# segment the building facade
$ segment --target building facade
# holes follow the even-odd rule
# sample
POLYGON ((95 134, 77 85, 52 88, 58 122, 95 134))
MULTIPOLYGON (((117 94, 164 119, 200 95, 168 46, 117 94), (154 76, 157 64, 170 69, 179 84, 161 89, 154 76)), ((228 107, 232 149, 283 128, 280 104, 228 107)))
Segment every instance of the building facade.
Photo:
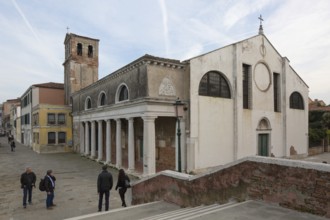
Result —
POLYGON ((7 134, 7 135, 12 134, 12 130, 14 125, 13 116, 11 118, 11 110, 12 108, 20 103, 20 99, 18 98, 16 99, 10 99, 3 103, 2 106, 2 128, 3 132, 7 134))
POLYGON ((133 172, 149 175, 164 169, 178 170, 180 166, 184 172, 188 172, 225 164, 250 155, 285 157, 306 156, 308 147, 308 86, 291 67, 287 58, 281 56, 269 41, 264 34, 260 33, 255 36, 182 62, 177 60, 168 59, 145 55, 98 81, 72 94, 73 134, 74 150, 87 156, 120 168, 123 167, 133 172), (174 104, 178 96, 186 109, 178 122, 174 104), (179 127, 182 133, 178 135, 179 127))
POLYGON ((72 150, 71 144, 72 140, 72 122, 70 114, 72 109, 68 106, 61 105, 41 104, 37 104, 33 109, 32 119, 33 137, 33 150, 39 153, 67 152, 73 151, 72 150))
POLYGON ((58 83, 48 82, 50 83, 36 84, 32 85, 23 95, 21 98, 22 102, 21 119, 21 129, 22 143, 27 146, 31 147, 35 151, 39 153, 58 152, 64 152, 71 151, 72 135, 72 122, 70 114, 71 108, 64 103, 65 97, 64 86, 62 83, 58 83))

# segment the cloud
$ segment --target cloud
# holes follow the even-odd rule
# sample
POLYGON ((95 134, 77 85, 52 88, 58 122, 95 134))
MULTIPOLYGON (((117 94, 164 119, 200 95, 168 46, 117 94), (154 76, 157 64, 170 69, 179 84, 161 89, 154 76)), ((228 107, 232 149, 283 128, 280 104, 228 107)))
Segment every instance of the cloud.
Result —
POLYGON ((239 0, 235 1, 227 0, 211 0, 207 1, 193 0, 142 0, 136 1, 102 0, 92 3, 88 0, 57 0, 56 2, 35 0, 25 1, 11 0, 13 1, 0 1, 0 24, 1 52, 0 58, 1 72, 1 82, 6 85, 1 85, 0 101, 20 96, 31 84, 53 81, 58 82, 63 82, 64 40, 67 25, 70 27, 70 32, 89 37, 100 39, 99 56, 99 74, 100 78, 108 74, 147 53, 157 56, 183 60, 224 46, 257 34, 259 23, 257 18, 261 13, 265 19, 264 24, 265 34, 281 54, 289 58, 293 67, 310 87, 311 97, 323 99, 330 104, 329 90, 330 78, 326 75, 330 68, 328 51, 330 50, 330 27, 327 23, 330 19, 330 1, 326 0, 310 1, 286 0, 239 0))

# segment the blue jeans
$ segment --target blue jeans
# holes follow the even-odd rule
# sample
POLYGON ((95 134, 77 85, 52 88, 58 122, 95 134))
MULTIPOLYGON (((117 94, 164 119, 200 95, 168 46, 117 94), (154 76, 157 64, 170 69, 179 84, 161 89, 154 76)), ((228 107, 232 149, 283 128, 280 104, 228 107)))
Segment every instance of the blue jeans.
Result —
POLYGON ((51 207, 53 205, 54 193, 55 192, 50 192, 49 194, 47 191, 46 206, 47 208, 51 207))
POLYGON ((28 196, 28 202, 31 203, 32 201, 32 186, 23 186, 23 206, 26 206, 27 203, 26 202, 28 196))

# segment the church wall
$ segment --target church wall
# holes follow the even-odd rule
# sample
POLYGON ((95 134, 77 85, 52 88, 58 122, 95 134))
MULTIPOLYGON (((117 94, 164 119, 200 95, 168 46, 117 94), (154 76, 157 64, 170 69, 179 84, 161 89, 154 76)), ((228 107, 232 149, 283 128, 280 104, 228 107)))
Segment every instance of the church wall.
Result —
POLYGON ((233 144, 233 114, 232 107, 233 103, 231 99, 223 99, 211 97, 207 97, 199 96, 199 104, 200 102, 199 110, 200 114, 198 115, 199 119, 199 148, 197 152, 199 159, 199 164, 201 168, 205 167, 218 166, 220 161, 222 165, 225 164, 233 160, 233 152, 232 148, 233 144))
POLYGON ((82 91, 78 95, 78 93, 73 95, 74 102, 73 111, 75 112, 79 111, 83 111, 85 107, 85 101, 87 97, 90 97, 92 102, 92 108, 98 108, 98 102, 99 96, 101 92, 105 92, 106 96, 106 106, 110 105, 114 105, 116 102, 116 96, 120 85, 124 84, 127 86, 129 93, 129 100, 132 100, 148 96, 147 95, 147 91, 148 91, 146 70, 145 66, 141 66, 134 69, 125 73, 124 73, 117 77, 111 78, 112 77, 102 79, 87 89, 82 91), (76 100, 80 100, 77 102, 76 100))
POLYGON ((281 57, 278 53, 266 39, 261 36, 257 36, 257 37, 246 40, 238 44, 238 63, 237 88, 239 105, 238 106, 238 117, 242 119, 238 118, 238 130, 240 131, 238 134, 238 152, 237 159, 258 154, 258 134, 263 133, 269 133, 269 156, 273 155, 277 157, 284 156, 283 147, 283 113, 274 111, 274 92, 273 73, 278 73, 282 78, 282 68, 281 57), (251 103, 251 109, 243 109, 242 88, 242 65, 244 64, 251 65, 251 94, 252 98, 251 103), (259 131, 257 130, 259 122, 264 118, 268 118, 270 125, 270 131, 259 131), (258 75, 255 69, 260 67, 257 65, 261 65, 264 69, 263 75, 258 75), (269 83, 269 87, 267 89, 267 84, 261 84, 267 79, 269 83), (241 119, 242 123, 239 122, 241 119))
POLYGON ((190 60, 190 136, 188 140, 188 161, 193 161, 191 165, 188 164, 189 169, 198 169, 223 164, 233 160, 233 99, 219 98, 200 96, 198 95, 200 79, 209 71, 214 70, 221 72, 228 80, 230 87, 232 97, 233 95, 233 89, 232 52, 233 52, 232 47, 225 47, 225 48, 194 58, 190 60))
POLYGON ((306 85, 292 69, 290 66, 287 70, 287 75, 286 79, 287 83, 287 116, 287 146, 286 144, 287 150, 287 156, 295 156, 295 152, 299 155, 307 155, 308 151, 308 89, 306 85), (291 109, 289 104, 290 102, 290 95, 295 91, 299 92, 302 96, 304 100, 304 110, 291 109), (290 153, 291 146, 293 145, 294 151, 290 153))

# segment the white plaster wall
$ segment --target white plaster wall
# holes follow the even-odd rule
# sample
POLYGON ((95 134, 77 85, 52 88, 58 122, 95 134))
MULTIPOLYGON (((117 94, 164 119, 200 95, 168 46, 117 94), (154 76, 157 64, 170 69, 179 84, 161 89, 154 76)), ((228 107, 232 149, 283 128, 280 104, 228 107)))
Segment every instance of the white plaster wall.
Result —
POLYGON ((221 164, 225 164, 233 161, 233 114, 232 107, 233 103, 232 99, 227 99, 210 97, 200 96, 199 99, 200 107, 199 114, 199 144, 196 152, 198 155, 199 159, 198 163, 200 168, 215 166, 221 164))
POLYGON ((233 160, 233 99, 218 98, 199 96, 198 94, 200 79, 208 72, 214 70, 221 72, 225 75, 231 88, 231 92, 233 96, 233 90, 232 59, 233 47, 229 46, 192 59, 190 61, 190 98, 191 102, 190 109, 190 114, 191 130, 189 140, 189 148, 194 148, 189 151, 192 155, 187 155, 190 160, 192 159, 195 161, 191 165, 191 169, 197 169, 224 164, 233 160))
MULTIPOLYGON (((270 136, 269 149, 269 153, 280 157, 284 155, 283 151, 282 142, 283 137, 282 133, 283 125, 283 112, 274 112, 274 94, 273 73, 276 72, 282 77, 282 58, 272 46, 267 39, 260 35, 238 43, 237 49, 239 59, 237 68, 238 70, 237 86, 238 100, 239 103, 238 108, 238 131, 242 127, 241 131, 238 135, 239 140, 237 159, 258 154, 258 133, 268 133, 270 136), (251 65, 251 71, 252 83, 251 81, 252 108, 247 110, 242 107, 242 63, 251 65), (264 63, 269 68, 270 78, 270 85, 267 91, 260 91, 256 84, 257 78, 256 80, 254 71, 258 63, 264 63), (257 131, 258 124, 263 118, 267 118, 269 120, 271 129, 268 131, 257 131), (266 52, 263 57, 260 49, 263 44, 266 52)), ((265 74, 269 74, 266 71, 265 74)), ((283 85, 280 86, 282 89, 283 85)))
POLYGON ((269 154, 278 157, 287 156, 290 147, 284 145, 293 144, 299 152, 306 152, 308 113, 307 109, 295 115, 288 107, 289 103, 290 88, 300 91, 307 103, 308 91, 306 86, 294 72, 282 62, 286 62, 278 52, 264 36, 260 35, 203 55, 190 60, 191 85, 190 90, 191 131, 189 139, 189 147, 193 149, 188 157, 190 159, 194 158, 194 169, 223 164, 244 157, 258 154, 258 133, 269 133, 269 154), (217 98, 198 96, 199 83, 203 75, 212 70, 221 71, 227 78, 231 87, 232 99, 217 98), (242 63, 251 65, 251 81, 252 107, 248 110, 243 109, 242 90, 242 63), (273 73, 280 74, 280 112, 274 112, 274 94, 273 73), (263 63, 268 71, 264 74, 270 74, 268 78, 261 74, 261 79, 256 77, 254 71, 258 63, 263 63), (263 118, 267 118, 270 124, 270 130, 257 131, 259 123, 263 118), (269 89, 260 90, 257 85, 258 81, 263 83, 262 79, 269 79, 269 89), (235 158, 234 149, 237 143, 237 157, 235 158), (237 117, 237 125, 235 129, 235 117, 237 117), (224 117, 217 118, 218 115, 224 115, 224 117), (218 155, 220 149, 222 155, 218 155))
POLYGON ((290 156, 290 147, 293 146, 299 155, 307 155, 308 151, 308 89, 306 85, 292 69, 290 66, 287 71, 287 75, 286 79, 287 83, 286 89, 287 89, 287 122, 287 156, 290 156), (291 109, 289 105, 289 99, 291 94, 296 91, 299 92, 302 96, 304 100, 304 110, 295 109, 291 109))
POLYGON ((34 87, 32 90, 32 108, 38 105, 39 103, 39 87, 34 87))

